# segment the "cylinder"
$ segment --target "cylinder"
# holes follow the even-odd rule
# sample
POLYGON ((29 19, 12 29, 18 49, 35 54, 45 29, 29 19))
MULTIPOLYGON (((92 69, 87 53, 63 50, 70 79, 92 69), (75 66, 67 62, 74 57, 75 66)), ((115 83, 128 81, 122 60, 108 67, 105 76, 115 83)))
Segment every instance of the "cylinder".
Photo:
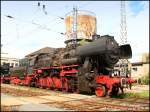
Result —
MULTIPOLYGON (((96 34, 96 18, 94 13, 87 11, 83 11, 79 10, 78 12, 77 10, 77 39, 87 39, 92 40, 92 35, 96 34)), ((65 21, 66 27, 66 35, 67 39, 65 40, 69 40, 73 39, 73 30, 72 32, 73 26, 73 12, 74 11, 70 12, 66 15, 65 21)))

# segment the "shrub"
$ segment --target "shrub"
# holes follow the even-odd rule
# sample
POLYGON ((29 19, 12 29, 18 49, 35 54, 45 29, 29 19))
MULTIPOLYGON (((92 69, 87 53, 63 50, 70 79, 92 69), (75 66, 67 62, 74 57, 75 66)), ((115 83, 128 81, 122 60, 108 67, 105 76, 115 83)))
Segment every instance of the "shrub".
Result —
POLYGON ((149 83, 149 75, 145 75, 147 76, 144 76, 140 78, 141 82, 141 84, 143 84, 148 85, 149 83))

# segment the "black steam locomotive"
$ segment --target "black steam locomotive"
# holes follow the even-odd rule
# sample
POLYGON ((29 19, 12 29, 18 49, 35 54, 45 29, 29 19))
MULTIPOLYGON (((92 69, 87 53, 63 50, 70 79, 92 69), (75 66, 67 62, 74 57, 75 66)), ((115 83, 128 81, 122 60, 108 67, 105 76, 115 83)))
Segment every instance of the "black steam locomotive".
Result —
MULTIPOLYGON (((36 87, 53 88, 56 88, 60 90, 70 91, 77 91, 80 93, 91 93, 95 92, 97 96, 104 96, 107 94, 111 95, 113 94, 117 94, 119 90, 119 87, 122 91, 124 86, 124 85, 133 83, 134 82, 130 79, 132 78, 122 76, 118 77, 113 77, 112 78, 111 73, 115 65, 119 60, 120 59, 127 59, 132 57, 132 52, 131 48, 129 44, 119 46, 119 45, 115 40, 113 36, 105 35, 104 36, 94 35, 92 40, 88 40, 84 39, 85 43, 83 46, 82 43, 83 39, 74 39, 65 41, 67 47, 63 49, 63 53, 61 49, 60 54, 56 48, 52 54, 51 52, 51 55, 43 54, 39 54, 34 61, 33 67, 34 71, 30 74, 32 74, 29 78, 29 73, 26 73, 26 77, 24 81, 20 80, 13 79, 12 83, 24 85, 30 85, 31 81, 36 87), (59 61, 60 61, 58 65, 54 67, 53 62, 55 58, 59 61), (42 67, 42 63, 47 64, 48 62, 48 65, 43 65, 42 67), (41 66, 37 66, 35 65, 40 65, 41 66), (57 52, 55 52, 56 49, 57 52), (41 58, 44 57, 44 59, 41 58), (55 55, 58 54, 60 55, 55 55)), ((29 66, 29 64, 27 68, 31 68, 29 66)))

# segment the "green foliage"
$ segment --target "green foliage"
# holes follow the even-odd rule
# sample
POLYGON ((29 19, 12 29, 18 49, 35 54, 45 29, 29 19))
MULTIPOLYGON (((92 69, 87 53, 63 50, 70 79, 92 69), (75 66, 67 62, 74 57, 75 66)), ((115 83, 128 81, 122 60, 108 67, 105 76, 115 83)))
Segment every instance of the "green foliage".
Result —
POLYGON ((134 98, 132 97, 137 98, 149 98, 149 91, 142 91, 144 92, 134 93, 127 93, 121 94, 115 97, 116 98, 122 98, 120 99, 125 98, 134 98))
POLYGON ((141 84, 142 84, 145 85, 143 84, 148 85, 149 83, 149 75, 145 75, 147 76, 144 76, 140 78, 141 82, 141 84))

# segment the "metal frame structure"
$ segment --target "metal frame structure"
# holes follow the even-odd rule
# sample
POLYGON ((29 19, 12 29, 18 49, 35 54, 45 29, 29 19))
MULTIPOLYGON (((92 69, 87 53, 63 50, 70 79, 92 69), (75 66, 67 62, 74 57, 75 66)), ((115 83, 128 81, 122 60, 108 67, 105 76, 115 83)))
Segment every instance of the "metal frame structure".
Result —
MULTIPOLYGON (((125 1, 121 1, 120 4, 120 15, 121 19, 120 30, 120 35, 121 43, 120 44, 122 45, 127 44, 127 30, 126 15, 126 5, 125 1)), ((119 62, 120 70, 121 74, 125 76, 126 74, 127 76, 127 72, 129 63, 128 59, 121 59, 119 62)))

